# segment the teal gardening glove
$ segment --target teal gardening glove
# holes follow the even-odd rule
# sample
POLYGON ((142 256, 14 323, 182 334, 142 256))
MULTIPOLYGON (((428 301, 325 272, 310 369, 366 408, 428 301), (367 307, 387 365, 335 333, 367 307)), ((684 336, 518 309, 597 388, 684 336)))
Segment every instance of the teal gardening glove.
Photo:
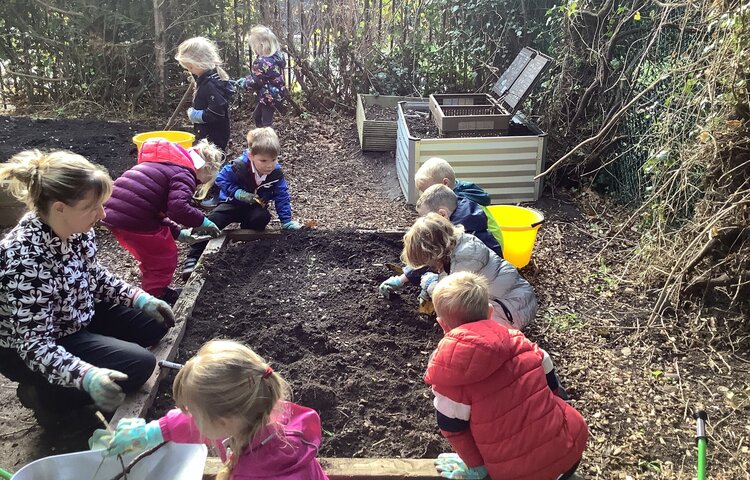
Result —
POLYGON ((136 452, 141 452, 154 447, 164 442, 163 434, 159 425, 159 421, 155 420, 148 423, 143 419, 139 418, 125 418, 120 420, 114 432, 101 429, 96 430, 89 440, 89 447, 93 450, 106 449, 106 455, 120 455, 124 453, 136 452))
POLYGON ((443 478, 469 480, 480 480, 486 478, 488 474, 484 466, 468 467, 460 457, 455 453, 444 453, 439 455, 434 462, 437 470, 443 478))
POLYGON ((218 237, 221 233, 221 229, 212 221, 209 218, 205 217, 202 224, 198 227, 194 227, 191 232, 196 235, 208 235, 213 238, 218 237))
POLYGON ((302 224, 299 223, 293 220, 289 221, 281 224, 281 227, 286 230, 289 230, 294 231, 299 230, 302 228, 302 224))
POLYGON ((168 328, 175 326, 175 319, 174 314, 169 304, 145 292, 141 291, 134 300, 133 304, 133 308, 139 309, 168 328))
POLYGON ((125 394, 120 386, 114 382, 127 380, 128 376, 121 372, 109 369, 96 367, 91 367, 84 375, 82 382, 83 390, 89 394, 96 405, 103 410, 110 412, 115 410, 124 400, 125 394))
POLYGON ((379 289, 380 294, 385 298, 389 298, 390 294, 403 287, 403 284, 401 280, 400 276, 392 276, 380 284, 379 289))

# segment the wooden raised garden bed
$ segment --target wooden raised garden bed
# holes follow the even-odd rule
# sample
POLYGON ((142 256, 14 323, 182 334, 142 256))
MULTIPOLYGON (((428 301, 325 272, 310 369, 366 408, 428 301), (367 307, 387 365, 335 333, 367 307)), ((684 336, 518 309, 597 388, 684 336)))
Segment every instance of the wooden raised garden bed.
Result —
POLYGON ((359 139, 362 151, 394 151, 396 143, 396 108, 399 101, 409 100, 409 97, 357 94, 356 120, 359 139), (373 115, 373 110, 379 110, 378 115, 373 115))
POLYGON ((545 159, 548 135, 518 113, 509 126, 508 135, 491 137, 463 138, 421 138, 410 133, 405 110, 428 112, 428 105, 424 102, 400 102, 398 108, 398 122, 396 155, 397 173, 402 191, 408 204, 415 204, 419 195, 415 183, 415 173, 424 161, 432 157, 441 157, 450 163, 455 170, 457 178, 475 183, 487 191, 491 196, 493 204, 506 204, 538 200, 542 187, 541 180, 533 180, 541 171, 545 159))
POLYGON ((434 94, 429 96, 429 104, 433 119, 442 137, 496 136, 508 134, 510 122, 535 84, 552 61, 549 57, 526 46, 519 53, 508 68, 493 86, 489 94, 434 94))
MULTIPOLYGON (((417 287, 408 288, 388 301, 379 297, 377 285, 392 274, 385 265, 398 262, 403 232, 310 230, 292 233, 271 233, 236 230, 211 241, 175 307, 177 325, 156 349, 157 358, 183 363, 205 342, 213 338, 232 338, 249 344, 292 384, 295 402, 318 410, 324 431, 320 462, 333 480, 362 479, 440 478, 429 460, 450 447, 442 440, 436 426, 429 387, 421 380, 430 354, 442 335, 433 318, 418 315, 417 287)), ((134 416, 155 418, 174 406, 170 396, 174 370, 157 371, 140 392, 131 394, 112 420, 134 416)), ((217 459, 208 459, 204 479, 213 479, 220 466, 217 459)))

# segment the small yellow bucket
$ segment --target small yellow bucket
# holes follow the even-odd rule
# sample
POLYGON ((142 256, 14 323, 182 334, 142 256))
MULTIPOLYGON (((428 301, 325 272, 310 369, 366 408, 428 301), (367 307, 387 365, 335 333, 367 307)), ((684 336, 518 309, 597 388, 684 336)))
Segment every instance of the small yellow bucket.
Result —
POLYGON ((505 259, 519 269, 524 267, 529 263, 537 234, 538 229, 545 220, 543 214, 536 210, 523 207, 507 205, 494 205, 486 207, 499 226, 503 237, 503 254, 505 259))
POLYGON ((192 133, 181 131, 152 131, 138 134, 133 137, 132 140, 139 150, 145 141, 152 138, 163 138, 171 142, 179 143, 183 148, 190 148, 193 144, 195 137, 192 133))

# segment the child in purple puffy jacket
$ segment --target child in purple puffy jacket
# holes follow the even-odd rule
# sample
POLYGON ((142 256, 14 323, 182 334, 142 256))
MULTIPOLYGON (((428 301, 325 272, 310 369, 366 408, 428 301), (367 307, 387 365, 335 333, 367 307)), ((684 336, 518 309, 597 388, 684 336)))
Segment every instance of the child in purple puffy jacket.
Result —
POLYGON ((106 449, 106 455, 118 455, 126 452, 147 450, 165 441, 180 443, 203 443, 217 447, 226 467, 216 476, 220 480, 248 480, 253 479, 276 480, 327 480, 326 476, 317 458, 322 435, 320 418, 314 410, 289 402, 289 386, 262 358, 249 348, 235 341, 215 340, 204 345, 180 370, 173 383, 173 397, 178 407, 159 419, 147 423, 141 418, 121 419, 113 433, 101 429, 96 431, 89 442, 92 449, 106 449), (232 451, 228 456, 224 445, 232 451))
POLYGON ((204 139, 190 150, 161 138, 155 138, 145 141, 138 154, 138 164, 122 174, 114 183, 111 196, 104 206, 106 218, 101 222, 108 227, 121 245, 135 257, 141 273, 143 290, 170 303, 175 302, 180 292, 168 288, 177 265, 178 253, 175 240, 190 244, 219 235, 220 229, 191 203, 200 183, 199 198, 213 185, 215 177, 223 159, 223 152, 204 139))
POLYGON ((237 80, 236 84, 242 89, 256 91, 258 99, 258 103, 254 112, 254 117, 257 127, 270 127, 273 123, 273 117, 276 110, 282 111, 284 98, 287 93, 283 74, 286 63, 277 38, 271 30, 264 26, 256 26, 251 29, 249 37, 250 46, 256 58, 252 65, 251 72, 247 77, 237 80))

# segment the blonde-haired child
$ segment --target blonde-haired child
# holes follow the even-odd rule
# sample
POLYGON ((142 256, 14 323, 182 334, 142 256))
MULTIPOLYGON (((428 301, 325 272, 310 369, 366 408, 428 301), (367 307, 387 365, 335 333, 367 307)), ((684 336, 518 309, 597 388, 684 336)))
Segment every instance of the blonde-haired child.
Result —
MULTIPOLYGON (((264 230, 270 221, 271 215, 268 209, 268 202, 273 201, 282 228, 289 230, 299 230, 302 226, 292 219, 292 207, 287 184, 281 167, 277 161, 280 149, 279 138, 271 127, 253 129, 247 134, 248 147, 241 156, 222 168, 216 179, 216 184, 220 190, 219 197, 221 202, 207 217, 222 229, 231 223, 239 222, 242 229, 264 230)), ((182 278, 189 278, 206 246, 206 241, 193 244, 183 265, 182 278)))
POLYGON ((154 346, 174 323, 173 313, 166 303, 114 276, 97 261, 94 225, 106 216, 103 205, 112 191, 112 181, 104 169, 71 152, 29 150, 18 154, 0 166, 0 180, 10 180, 11 191, 31 209, 0 242, 0 373, 19 383, 17 392, 22 405, 32 409, 43 426, 51 425, 77 406, 93 401, 102 409, 112 411, 122 402, 125 393, 137 390, 150 376, 155 365, 155 358, 145 347, 154 346))
POLYGON ((251 90, 257 93, 258 103, 253 114, 257 127, 270 127, 273 123, 273 117, 276 110, 283 111, 283 101, 287 93, 283 74, 286 63, 278 41, 274 33, 267 27, 259 25, 251 29, 248 40, 252 51, 256 57, 252 64, 251 73, 246 77, 237 80, 236 84, 242 89, 251 90))
POLYGON ((432 185, 441 184, 450 188, 459 198, 469 200, 478 204, 487 218, 487 229, 502 249, 503 243, 502 234, 499 225, 487 208, 491 202, 490 196, 480 187, 473 183, 456 179, 455 172, 452 166, 444 159, 437 157, 432 157, 425 161, 415 173, 415 183, 418 190, 424 192, 432 185))
POLYGON ((452 166, 444 159, 437 157, 432 157, 425 161, 420 167, 415 174, 415 183, 418 190, 423 192, 432 185, 440 183, 447 186, 455 192, 459 197, 469 199, 483 206, 490 205, 490 196, 481 188, 473 183, 463 181, 456 179, 455 172, 452 166))
POLYGON ((205 138, 225 152, 230 138, 230 128, 229 105, 232 97, 236 91, 234 85, 228 80, 229 76, 219 67, 222 63, 218 48, 215 43, 205 37, 193 37, 180 44, 175 58, 182 67, 194 76, 196 84, 192 106, 188 110, 188 118, 194 125, 194 129, 197 141, 205 138))
POLYGON ((177 300, 180 291, 168 288, 178 264, 178 252, 175 240, 190 244, 220 234, 220 229, 196 207, 192 205, 194 195, 201 199, 212 185, 223 160, 223 152, 205 139, 187 150, 178 144, 159 138, 144 141, 138 155, 138 164, 122 174, 115 182, 112 195, 105 205, 107 216, 103 223, 108 227, 121 245, 136 258, 142 277, 142 288, 147 292, 172 304, 177 300), (193 230, 183 229, 181 225, 193 230))
POLYGON ((493 320, 493 311, 497 306, 491 301, 486 279, 473 273, 460 272, 450 274, 436 285, 432 296, 438 320, 445 334, 430 359, 424 381, 432 386, 438 426, 456 453, 440 455, 435 463, 442 476, 448 478, 486 478, 558 480, 571 478, 580 462, 588 437, 588 428, 581 415, 557 395, 558 385, 550 356, 516 329, 509 329, 493 320))
POLYGON ((501 258, 473 235, 465 233, 462 226, 455 226, 447 219, 436 213, 430 213, 417 219, 404 236, 404 247, 401 259, 411 268, 429 267, 432 271, 424 274, 421 279, 422 295, 430 297, 441 279, 452 273, 463 271, 475 273, 484 276, 489 285, 490 300, 494 307, 493 318, 506 326, 522 330, 534 319, 537 308, 537 301, 532 287, 511 264, 501 258))
POLYGON ((488 230, 488 218, 481 206, 472 200, 457 196, 455 192, 441 182, 427 188, 417 201, 416 208, 418 215, 423 216, 430 212, 435 212, 448 219, 455 225, 462 225, 466 232, 476 236, 489 248, 500 256, 502 256, 500 244, 488 230))
MULTIPOLYGON (((446 185, 439 183, 428 187, 418 199, 416 205, 416 209, 419 215, 423 216, 430 212, 434 212, 448 219, 455 225, 461 225, 465 231, 477 237, 491 250, 502 258, 502 252, 500 246, 495 238, 487 229, 488 220, 484 212, 478 204, 468 199, 459 197, 446 185)), ((418 285, 423 275, 430 269, 426 267, 415 269, 407 267, 401 275, 390 277, 381 284, 380 290, 383 296, 389 297, 391 292, 402 287, 407 283, 418 285)))
POLYGON ((173 383, 173 396, 177 407, 158 420, 147 423, 142 419, 122 419, 113 434, 99 429, 89 441, 93 448, 106 448, 108 454, 114 455, 133 450, 145 450, 166 441, 181 443, 214 443, 227 439, 232 453, 227 456, 224 450, 219 448, 226 468, 216 478, 223 479, 327 479, 316 457, 321 440, 320 418, 314 410, 291 403, 288 384, 262 358, 249 348, 235 341, 215 340, 207 343, 179 371, 173 383))

